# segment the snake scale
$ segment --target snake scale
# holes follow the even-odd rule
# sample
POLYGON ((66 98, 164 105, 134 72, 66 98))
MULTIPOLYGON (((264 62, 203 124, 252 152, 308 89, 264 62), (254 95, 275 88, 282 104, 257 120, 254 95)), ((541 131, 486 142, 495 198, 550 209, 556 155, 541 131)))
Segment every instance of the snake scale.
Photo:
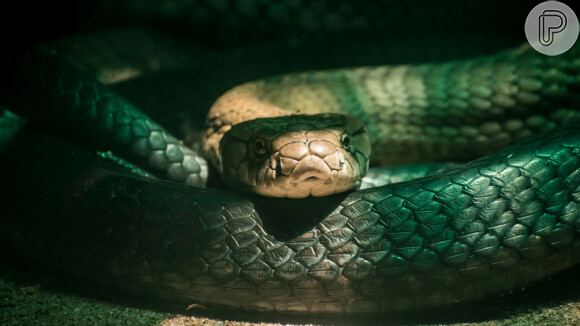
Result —
MULTIPOLYGON (((432 309, 475 300, 518 287, 577 264, 580 258, 578 246, 580 165, 580 123, 573 121, 578 115, 578 47, 557 58, 544 57, 523 46, 480 59, 398 67, 360 68, 272 77, 247 86, 270 89, 262 99, 284 106, 293 106, 287 99, 302 96, 335 106, 355 107, 354 114, 367 125, 374 148, 383 148, 374 159, 378 163, 398 163, 408 147, 410 161, 464 159, 483 154, 489 155, 425 178, 321 198, 306 198, 300 202, 240 194, 224 189, 202 189, 129 173, 127 169, 102 159, 58 137, 46 135, 46 130, 69 136, 91 148, 110 149, 168 179, 195 185, 205 182, 206 164, 198 155, 108 87, 54 55, 39 51, 30 52, 14 70, 18 92, 2 94, 2 105, 30 118, 32 130, 20 134, 3 156, 3 181, 12 191, 5 196, 0 227, 4 240, 34 259, 71 274, 86 277, 168 305, 180 307, 196 304, 212 309, 308 316, 380 316, 432 309), (418 115, 404 115, 412 107, 426 108, 418 115), (425 87, 425 96, 413 97, 419 83, 425 87), (328 83, 341 90, 331 95, 328 83), (395 108, 391 116, 384 113, 389 106, 395 108), (30 182, 42 183, 31 192, 30 182), (412 127, 430 123, 441 127, 412 127), (304 96, 305 90, 323 96, 304 96), (390 122, 390 130, 377 122, 390 122)), ((4 111, 4 123, 7 127, 13 116, 4 111)))

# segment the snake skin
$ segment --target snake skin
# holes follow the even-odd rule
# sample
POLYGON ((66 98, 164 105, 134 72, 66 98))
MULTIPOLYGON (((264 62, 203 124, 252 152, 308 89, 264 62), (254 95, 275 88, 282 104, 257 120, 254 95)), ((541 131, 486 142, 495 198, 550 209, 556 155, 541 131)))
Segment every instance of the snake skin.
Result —
MULTIPOLYGON (((2 183, 11 190, 4 198, 0 230, 2 239, 30 257, 69 274, 91 279, 182 310, 192 303, 221 311, 233 310, 306 316, 387 316, 468 302, 519 287, 576 264, 580 258, 579 248, 580 122, 571 122, 496 153, 430 177, 326 198, 308 199, 303 203, 244 196, 225 190, 196 188, 129 175, 126 170, 88 153, 64 140, 33 132, 23 132, 2 157, 2 183), (32 192, 30 182, 42 183, 32 192)), ((49 93, 17 100, 4 96, 1 103, 24 114, 40 102, 47 114, 30 118, 32 125, 64 119, 60 133, 78 135, 94 147, 125 154, 175 180, 203 180, 204 164, 190 163, 196 155, 107 88, 50 55, 35 53, 24 66, 30 68, 22 80, 41 82, 28 88, 49 93), (92 137, 106 133, 104 145, 92 137)), ((483 135, 506 132, 528 136, 575 117, 578 65, 574 58, 564 63, 547 58, 542 67, 530 72, 520 88, 544 99, 535 105, 536 96, 522 97, 533 102, 532 109, 544 112, 526 120, 498 121, 480 127, 483 135)), ((457 134, 449 130, 441 133, 446 138, 457 134)), ((498 103, 512 103, 500 97, 498 103)), ((439 94, 444 102, 451 98, 439 94)))
MULTIPOLYGON (((36 259, 69 273, 86 277, 171 305, 181 306, 196 303, 215 309, 243 309, 247 311, 322 315, 345 314, 370 316, 418 310, 468 301, 510 289, 533 281, 577 263, 580 258, 578 242, 580 165, 580 125, 575 123, 443 174, 414 181, 355 192, 343 197, 322 198, 307 207, 326 207, 329 211, 305 214, 325 217, 313 226, 311 221, 296 227, 298 236, 268 229, 280 223, 281 214, 270 214, 280 208, 284 201, 275 202, 272 209, 258 199, 251 200, 228 191, 199 189, 123 175, 88 154, 58 143, 54 149, 46 145, 49 140, 34 138, 17 147, 25 150, 8 152, 9 162, 2 165, 17 172, 7 176, 6 182, 13 185, 2 223, 3 237, 36 259), (38 205, 22 205, 28 185, 19 182, 23 177, 43 179, 48 184, 32 197, 38 205)), ((300 212, 286 209, 292 217, 300 212)))

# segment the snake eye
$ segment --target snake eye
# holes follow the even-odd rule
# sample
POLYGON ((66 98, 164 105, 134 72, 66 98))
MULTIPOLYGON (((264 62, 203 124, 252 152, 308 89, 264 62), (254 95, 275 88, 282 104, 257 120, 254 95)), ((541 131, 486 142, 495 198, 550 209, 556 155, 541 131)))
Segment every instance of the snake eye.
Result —
POLYGON ((345 134, 343 134, 341 138, 341 143, 344 148, 347 149, 351 146, 350 145, 351 140, 349 135, 345 134))
POLYGON ((267 151, 265 142, 263 139, 259 138, 258 137, 255 141, 255 153, 258 155, 264 155, 266 152, 267 151))

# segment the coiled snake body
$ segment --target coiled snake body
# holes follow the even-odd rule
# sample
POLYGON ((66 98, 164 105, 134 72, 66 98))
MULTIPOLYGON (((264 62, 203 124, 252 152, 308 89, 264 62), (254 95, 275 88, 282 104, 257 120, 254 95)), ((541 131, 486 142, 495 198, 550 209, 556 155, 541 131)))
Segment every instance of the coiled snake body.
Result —
MULTIPOLYGON (((470 301, 517 287, 573 265, 580 260, 578 245, 580 165, 580 128, 576 103, 579 70, 577 46, 558 58, 545 57, 524 46, 489 57, 443 64, 352 69, 299 74, 255 82, 233 91, 237 99, 247 95, 267 106, 291 107, 303 113, 349 109, 369 130, 376 163, 399 163, 404 150, 411 148, 410 161, 465 159, 508 145, 518 143, 454 169, 416 180, 321 198, 310 198, 300 204, 293 200, 269 199, 217 189, 200 189, 131 174, 125 169, 47 137, 22 136, 5 155, 4 167, 15 172, 4 176, 12 190, 2 217, 2 234, 13 246, 52 266, 182 308, 194 303, 214 309, 226 308, 255 312, 314 315, 381 315, 432 308, 470 301), (31 193, 22 180, 42 180, 44 186, 31 193), (557 126, 554 130, 520 141, 530 135, 557 126), (38 165, 39 158, 45 156, 51 159, 38 165)), ((208 167, 196 154, 113 91, 54 56, 37 50, 24 58, 18 71, 25 94, 34 91, 34 98, 4 96, 3 104, 37 121, 57 117, 66 132, 95 146, 112 150, 171 179, 196 185, 204 182, 208 167)), ((218 127, 229 126, 223 115, 218 127)))

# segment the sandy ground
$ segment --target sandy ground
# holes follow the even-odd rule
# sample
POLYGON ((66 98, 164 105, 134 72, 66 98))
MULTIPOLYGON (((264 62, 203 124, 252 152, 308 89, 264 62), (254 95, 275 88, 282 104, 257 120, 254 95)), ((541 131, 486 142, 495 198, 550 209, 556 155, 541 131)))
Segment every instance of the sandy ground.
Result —
MULTIPOLYGON (((100 287, 78 280, 61 277, 22 260, 6 249, 2 247, 0 271, 0 325, 200 325, 239 326, 256 324, 251 322, 221 320, 171 313, 158 310, 153 305, 138 301, 134 298, 118 294, 110 289, 100 287)), ((580 325, 580 286, 575 277, 580 270, 576 268, 556 276, 517 293, 507 294, 485 302, 452 311, 448 315, 433 318, 416 315, 404 320, 400 324, 414 324, 431 325, 438 324, 461 325, 580 325)))

